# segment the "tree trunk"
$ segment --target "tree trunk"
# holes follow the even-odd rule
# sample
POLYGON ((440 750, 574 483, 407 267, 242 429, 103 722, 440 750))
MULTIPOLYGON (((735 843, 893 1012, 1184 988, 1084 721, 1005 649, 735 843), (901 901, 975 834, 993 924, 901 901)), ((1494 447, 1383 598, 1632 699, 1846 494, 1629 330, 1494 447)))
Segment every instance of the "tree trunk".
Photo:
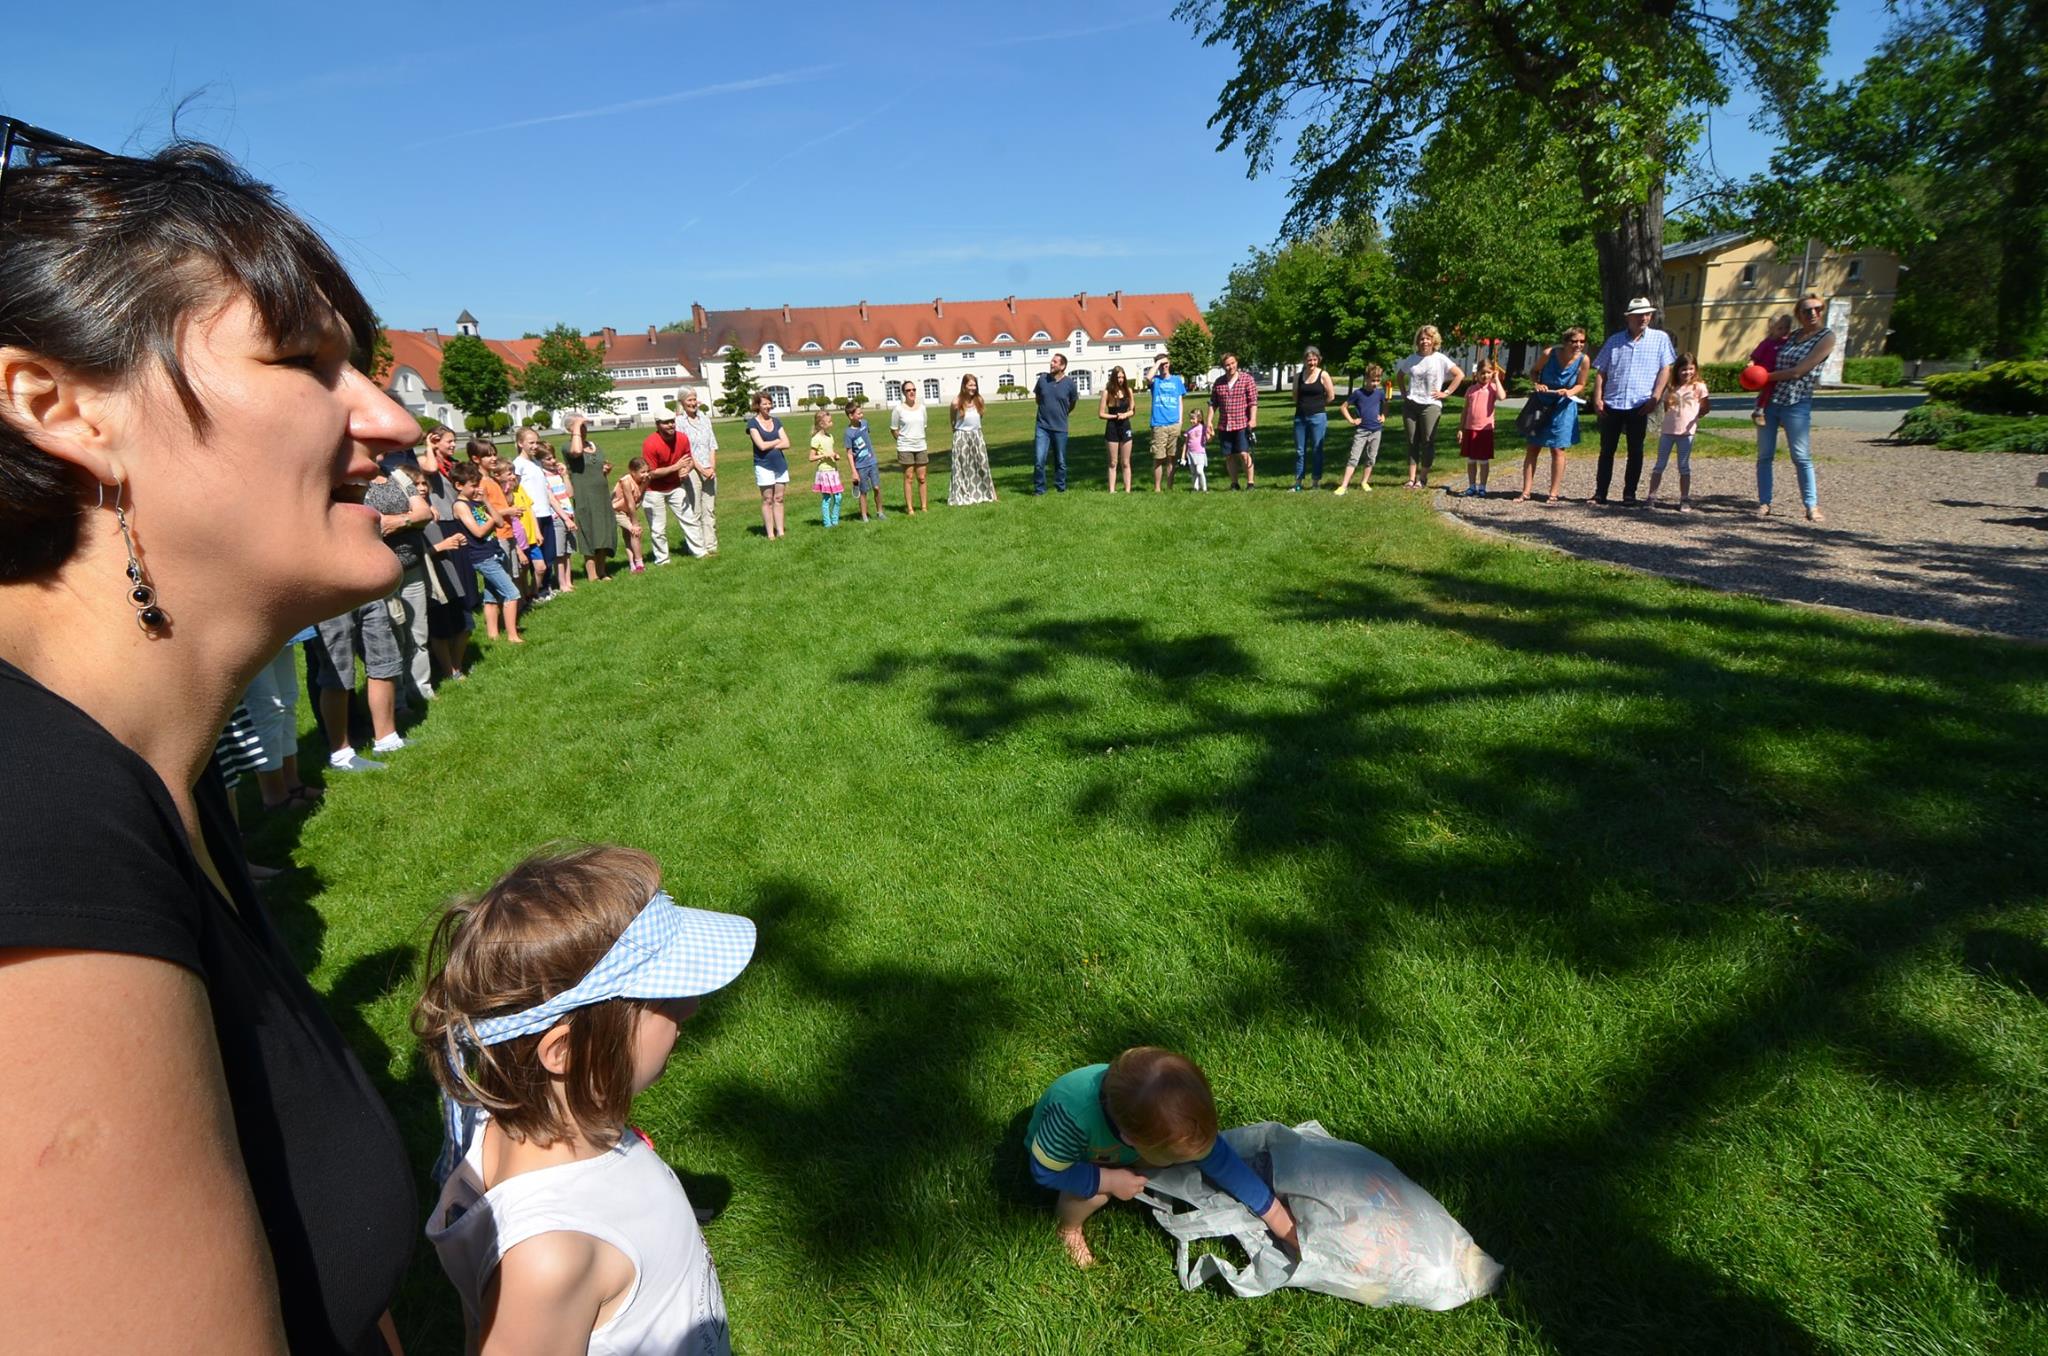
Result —
MULTIPOLYGON (((1660 177, 1643 203, 1627 206, 1610 227, 1595 232, 1605 332, 1611 334, 1622 328, 1628 304, 1635 297, 1645 297, 1662 310, 1662 244, 1664 188, 1660 177)), ((1590 348, 1597 351, 1600 337, 1591 337, 1590 348)))

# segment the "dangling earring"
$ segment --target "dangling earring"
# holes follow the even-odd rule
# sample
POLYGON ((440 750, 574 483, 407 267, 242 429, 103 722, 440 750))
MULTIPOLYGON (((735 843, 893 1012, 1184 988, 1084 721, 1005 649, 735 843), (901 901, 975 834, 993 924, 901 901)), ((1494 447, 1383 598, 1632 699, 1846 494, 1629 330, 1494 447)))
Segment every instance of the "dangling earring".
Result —
POLYGON ((118 527, 123 540, 127 556, 125 572, 130 583, 128 599, 135 608, 138 625, 147 633, 153 633, 168 624, 168 616, 158 604, 154 589, 146 580, 134 548, 131 531, 121 501, 123 486, 117 485, 115 509, 118 527))

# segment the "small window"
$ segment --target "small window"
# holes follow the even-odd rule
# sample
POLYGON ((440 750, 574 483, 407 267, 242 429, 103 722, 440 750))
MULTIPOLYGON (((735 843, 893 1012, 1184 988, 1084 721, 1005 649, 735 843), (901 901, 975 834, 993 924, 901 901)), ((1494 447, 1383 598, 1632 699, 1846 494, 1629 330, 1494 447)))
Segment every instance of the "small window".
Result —
POLYGON ((1146 342, 1143 346, 1143 350, 1148 353, 1156 351, 1158 347, 1157 342, 1146 342))
POLYGON ((995 337, 995 342, 999 343, 1014 342, 1014 337, 1010 333, 1006 332, 998 332, 995 337))
POLYGON ((1853 258, 1848 261, 1846 280, 1848 284, 1860 284, 1863 280, 1863 261, 1859 258, 1853 258))
POLYGON ((900 403, 903 389, 903 382, 891 379, 886 383, 885 392, 887 402, 892 404, 900 403))
POLYGON ((900 344, 895 338, 886 338, 881 341, 879 347, 884 349, 899 348, 900 344))
POLYGON ((1123 333, 1120 328, 1115 327, 1111 327, 1105 331, 1105 338, 1119 339, 1124 337, 1123 333))
POLYGON ((893 354, 889 354, 884 357, 885 364, 895 364, 899 362, 899 355, 893 354))
POLYGON ((961 360, 970 362, 975 360, 977 356, 976 352, 972 350, 967 350, 958 354, 961 360))
POLYGON ((1739 285, 1745 288, 1753 288, 1756 284, 1758 266, 1754 263, 1750 263, 1743 266, 1740 274, 1739 285))
POLYGON ((789 390, 786 386, 776 385, 765 388, 771 399, 773 408, 779 410, 788 410, 793 406, 789 390))
POLYGON ((809 352, 812 351, 821 351, 822 346, 815 341, 807 341, 801 347, 801 351, 809 352))
POLYGON ((826 393, 825 387, 821 384, 813 383, 807 387, 807 396, 814 401, 824 397, 826 393))
POLYGON ((859 364, 861 360, 858 356, 851 356, 842 360, 845 366, 855 366, 859 364))
POLYGON ((1108 352, 1112 354, 1120 354, 1123 350, 1123 344, 1113 343, 1108 345, 1108 352))
POLYGON ((636 407, 638 412, 645 413, 649 411, 650 407, 649 399, 644 396, 636 398, 636 407))
POLYGON ((1049 357, 1051 349, 1045 347, 1039 347, 1034 350, 1035 356, 1042 358, 1049 357))
POLYGON ((935 379, 926 379, 922 384, 923 396, 928 401, 937 402, 941 396, 941 387, 939 381, 935 379))
POLYGON ((806 360, 806 367, 813 369, 820 368, 822 364, 822 359, 811 358, 806 360))
POLYGON ((1033 341, 1050 341, 1050 334, 1044 330, 1040 330, 1033 333, 1031 337, 1033 341))
POLYGON ((975 337, 970 334, 962 334, 955 340, 955 347, 970 345, 976 342, 975 337))
POLYGON ((860 344, 857 340, 851 339, 847 339, 839 346, 841 350, 860 349, 860 344))
POLYGON ((999 361, 1011 361, 1014 356, 1014 350, 1010 349, 1000 349, 997 353, 997 357, 999 361))
POLYGON ((999 377, 997 384, 999 389, 1003 387, 1014 387, 1017 385, 1014 373, 1010 372, 1002 372, 999 377))
POLYGON ((846 384, 846 394, 848 398, 865 397, 864 384, 859 381, 851 381, 846 384))
POLYGON ((936 347, 938 343, 935 337, 928 335, 919 338, 918 343, 918 347, 936 347))
POLYGON ((924 353, 923 360, 928 363, 937 361, 938 356, 936 353, 924 353))
POLYGON ((1156 327, 1147 325, 1140 330, 1140 337, 1151 336, 1157 336, 1159 332, 1156 327))
POLYGON ((1075 374, 1078 392, 1083 395, 1090 394, 1092 390, 1092 374, 1086 370, 1078 370, 1075 374))

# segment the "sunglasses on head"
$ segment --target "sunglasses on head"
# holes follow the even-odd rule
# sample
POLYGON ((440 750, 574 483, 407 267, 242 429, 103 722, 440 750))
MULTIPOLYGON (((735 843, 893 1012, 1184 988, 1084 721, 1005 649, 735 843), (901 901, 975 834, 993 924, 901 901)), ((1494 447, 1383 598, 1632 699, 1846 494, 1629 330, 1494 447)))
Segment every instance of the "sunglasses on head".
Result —
POLYGON ((0 116, 0 197, 4 197, 7 176, 11 170, 35 168, 58 163, 80 153, 92 156, 105 155, 98 149, 15 119, 0 116))

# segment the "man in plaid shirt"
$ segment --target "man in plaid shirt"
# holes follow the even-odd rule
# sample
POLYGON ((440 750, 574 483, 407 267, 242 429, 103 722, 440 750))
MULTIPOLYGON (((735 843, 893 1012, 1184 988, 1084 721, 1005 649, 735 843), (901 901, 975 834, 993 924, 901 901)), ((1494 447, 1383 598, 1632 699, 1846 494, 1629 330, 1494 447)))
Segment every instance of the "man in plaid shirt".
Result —
POLYGON ((1212 387, 1210 404, 1217 418, 1219 442, 1231 477, 1231 490, 1238 490, 1239 463, 1241 458, 1246 488, 1256 488, 1251 445, 1252 430, 1255 423, 1258 392, 1256 380, 1240 369, 1236 354, 1226 353, 1220 358, 1225 373, 1212 387))

